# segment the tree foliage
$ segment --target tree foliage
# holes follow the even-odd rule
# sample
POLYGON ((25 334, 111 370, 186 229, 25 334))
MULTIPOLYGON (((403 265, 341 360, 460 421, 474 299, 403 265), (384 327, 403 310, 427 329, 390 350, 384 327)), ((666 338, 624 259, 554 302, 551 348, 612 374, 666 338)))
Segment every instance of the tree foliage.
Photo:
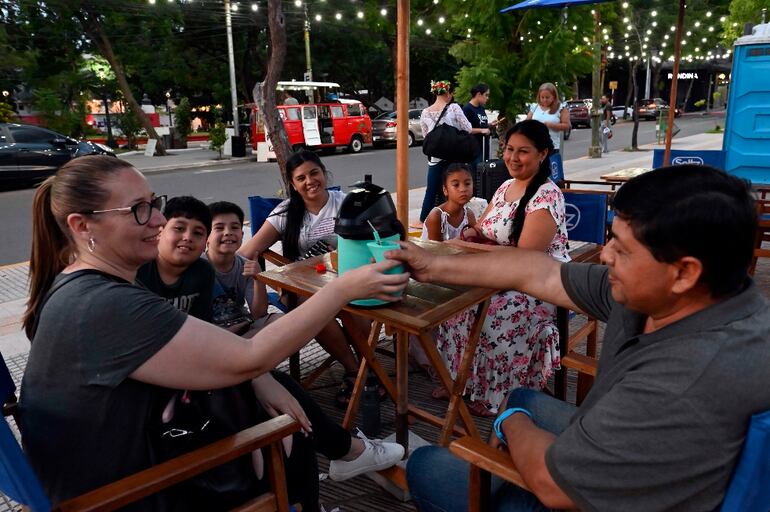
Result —
POLYGON ((732 46, 737 38, 743 34, 745 24, 750 23, 755 25, 761 23, 761 14, 762 8, 770 8, 767 0, 733 0, 729 2, 729 13, 723 23, 723 43, 728 47, 732 46))

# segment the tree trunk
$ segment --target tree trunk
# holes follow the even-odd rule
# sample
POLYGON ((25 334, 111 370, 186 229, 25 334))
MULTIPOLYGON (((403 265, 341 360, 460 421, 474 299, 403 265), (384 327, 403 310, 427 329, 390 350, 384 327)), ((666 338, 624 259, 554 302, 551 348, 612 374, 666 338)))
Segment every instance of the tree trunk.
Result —
POLYGON ((264 117, 268 133, 281 173, 281 178, 284 183, 284 188, 288 198, 288 184, 285 180, 286 163, 291 153, 288 137, 277 109, 276 92, 276 87, 283 69, 287 48, 287 44, 284 15, 282 11, 281 0, 268 0, 268 24, 271 44, 265 79, 262 83, 261 92, 257 94, 258 108, 264 117))
POLYGON ((633 88, 633 103, 634 107, 633 112, 633 120, 634 124, 632 132, 631 149, 637 152, 638 148, 638 131, 639 127, 638 104, 638 88, 637 77, 638 61, 637 59, 631 67, 631 72, 633 88))
POLYGON ((629 61, 628 69, 627 84, 627 93, 624 104, 624 109, 623 118, 625 121, 628 110, 629 105, 633 105, 632 101, 634 92, 633 87, 633 67, 629 61))
POLYGON ((97 46, 105 59, 109 62, 117 80, 124 97, 129 105, 131 110, 137 118, 139 122, 146 131, 149 138, 157 140, 155 156, 167 156, 162 140, 155 131, 150 121, 135 98, 128 83, 124 68, 121 61, 114 51, 111 42, 102 28, 96 16, 92 11, 88 11, 88 19, 81 19, 82 24, 88 32, 89 36, 97 46))
MULTIPOLYGON (((684 99, 682 112, 684 113, 685 111, 690 97, 694 82, 694 79, 691 79, 684 99)), ((672 105, 671 108, 676 108, 676 105, 672 105)))

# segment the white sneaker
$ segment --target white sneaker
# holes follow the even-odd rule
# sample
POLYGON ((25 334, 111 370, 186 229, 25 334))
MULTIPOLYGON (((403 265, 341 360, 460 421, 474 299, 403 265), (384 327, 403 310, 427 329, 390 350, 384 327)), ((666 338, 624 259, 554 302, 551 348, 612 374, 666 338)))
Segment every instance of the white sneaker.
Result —
POLYGON ((341 481, 346 480, 364 473, 386 469, 394 465, 400 461, 404 454, 404 448, 400 444, 385 442, 381 440, 369 440, 359 429, 358 436, 363 440, 365 447, 363 452, 355 459, 351 461, 334 460, 330 462, 329 469, 329 477, 335 481, 341 481))

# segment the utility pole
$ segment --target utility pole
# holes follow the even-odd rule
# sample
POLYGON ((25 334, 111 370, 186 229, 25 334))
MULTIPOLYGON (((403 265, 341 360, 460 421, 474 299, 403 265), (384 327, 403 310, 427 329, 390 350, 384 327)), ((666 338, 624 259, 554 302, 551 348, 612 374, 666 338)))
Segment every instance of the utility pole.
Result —
MULTIPOLYGON (((313 77, 311 60, 310 39, 310 22, 308 12, 307 1, 303 2, 304 8, 304 38, 305 50, 306 64, 305 81, 312 81, 313 77)), ((312 94, 310 91, 308 94, 312 94)))
POLYGON ((231 97, 233 121, 234 136, 239 136, 239 123, 237 95, 235 76, 234 51, 233 48, 232 29, 231 10, 230 0, 224 0, 224 4, 226 19, 226 27, 228 51, 228 57, 230 81, 231 97))

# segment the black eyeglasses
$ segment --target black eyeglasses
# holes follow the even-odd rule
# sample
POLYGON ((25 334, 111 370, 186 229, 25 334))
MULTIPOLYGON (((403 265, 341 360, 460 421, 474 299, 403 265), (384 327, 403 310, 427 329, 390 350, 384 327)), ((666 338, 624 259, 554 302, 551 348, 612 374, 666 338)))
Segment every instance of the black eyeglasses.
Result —
POLYGON ((145 225, 150 221, 152 214, 152 208, 162 212, 165 206, 167 198, 167 195, 162 195, 154 198, 150 201, 141 201, 129 207, 124 207, 100 210, 89 210, 78 212, 82 214, 98 214, 110 212, 132 212, 136 221, 140 225, 145 225))

